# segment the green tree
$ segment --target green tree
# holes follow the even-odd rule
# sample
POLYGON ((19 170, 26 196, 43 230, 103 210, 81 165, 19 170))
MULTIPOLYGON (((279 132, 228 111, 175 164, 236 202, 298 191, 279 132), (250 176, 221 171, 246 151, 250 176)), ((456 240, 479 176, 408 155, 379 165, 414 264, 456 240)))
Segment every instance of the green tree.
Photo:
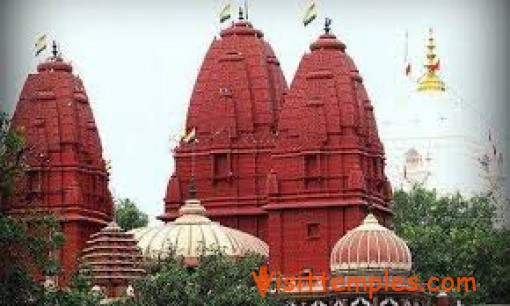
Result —
POLYGON ((196 268, 186 268, 181 260, 173 258, 161 261, 147 268, 148 276, 135 283, 136 299, 126 300, 120 305, 173 305, 186 306, 203 305, 218 306, 229 305, 233 306, 280 305, 272 296, 261 297, 250 272, 257 270, 262 262, 260 256, 252 255, 234 261, 227 257, 220 251, 216 251, 209 255, 200 257, 196 268))
POLYGON ((10 305, 22 305, 34 300, 41 291, 41 287, 32 278, 29 271, 37 272, 47 275, 56 275, 59 270, 59 265, 52 255, 63 244, 63 235, 58 231, 59 227, 58 221, 54 217, 42 214, 26 216, 22 222, 3 214, 2 209, 4 200, 12 195, 15 180, 25 169, 25 156, 28 149, 27 143, 20 133, 11 130, 8 118, 5 113, 0 113, 0 251, 0 299, 0 303, 4 302, 10 305))
POLYGON ((14 182, 15 179, 24 169, 25 154, 28 148, 26 141, 19 132, 10 130, 10 122, 6 113, 0 113, 0 212, 2 208, 4 199, 12 194, 14 182))
POLYGON ((496 208, 495 202, 492 198, 485 196, 476 196, 469 198, 465 198, 459 194, 440 196, 436 191, 432 191, 416 186, 409 193, 401 190, 395 192, 395 229, 397 234, 407 241, 413 255, 414 267, 421 280, 426 280, 432 276, 442 277, 473 276, 477 282, 476 292, 453 292, 452 294, 467 303, 510 303, 510 234, 508 230, 494 228, 493 224, 496 208))
POLYGON ((194 305, 211 305, 215 306, 226 305, 275 305, 276 301, 266 294, 266 298, 261 297, 251 273, 257 271, 261 263, 263 262, 261 257, 256 255, 250 255, 240 260, 234 262, 225 256, 220 252, 214 252, 210 255, 201 257, 197 267, 193 272, 190 282, 196 286, 192 286, 196 299, 194 305))
POLYGON ((34 304, 39 305, 60 305, 65 306, 69 305, 92 306, 100 305, 103 296, 92 291, 91 274, 90 269, 81 269, 74 274, 69 288, 45 288, 38 297, 34 304))
POLYGON ((20 133, 10 130, 8 116, 4 113, 0 113, 0 266, 0 305, 97 305, 85 302, 92 300, 89 294, 85 294, 83 288, 76 287, 69 290, 45 290, 41 284, 33 279, 32 274, 37 273, 41 275, 54 276, 58 274, 60 270, 59 263, 55 256, 56 252, 63 245, 64 237, 60 230, 60 224, 56 217, 50 214, 36 213, 24 216, 22 221, 8 216, 2 211, 3 201, 13 194, 14 182, 25 169, 25 157, 29 148, 27 143, 20 133))
POLYGON ((134 202, 127 198, 119 199, 116 204, 116 211, 115 216, 117 224, 122 228, 127 231, 135 228, 147 226, 148 222, 148 216, 138 208, 134 202))
POLYGON ((54 256, 63 243, 64 238, 62 233, 59 231, 60 227, 58 220, 54 216, 38 214, 33 216, 25 216, 23 222, 7 216, 0 216, 0 258, 0 301, 9 301, 9 305, 21 305, 28 304, 39 296, 42 291, 40 284, 34 281, 32 277, 33 273, 50 276, 56 276, 60 271, 59 261, 54 256))

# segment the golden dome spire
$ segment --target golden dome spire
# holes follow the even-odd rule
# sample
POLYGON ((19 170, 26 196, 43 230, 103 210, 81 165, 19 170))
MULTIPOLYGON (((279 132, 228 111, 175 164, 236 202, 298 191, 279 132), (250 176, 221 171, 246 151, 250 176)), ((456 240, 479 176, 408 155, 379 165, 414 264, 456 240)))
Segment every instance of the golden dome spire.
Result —
POLYGON ((426 46, 427 50, 426 58, 427 58, 425 66, 426 70, 425 74, 419 79, 418 84, 418 91, 445 91, 445 85, 443 81, 439 77, 436 72, 439 70, 439 60, 435 52, 435 42, 433 34, 433 29, 430 27, 429 32, 428 45, 426 46))

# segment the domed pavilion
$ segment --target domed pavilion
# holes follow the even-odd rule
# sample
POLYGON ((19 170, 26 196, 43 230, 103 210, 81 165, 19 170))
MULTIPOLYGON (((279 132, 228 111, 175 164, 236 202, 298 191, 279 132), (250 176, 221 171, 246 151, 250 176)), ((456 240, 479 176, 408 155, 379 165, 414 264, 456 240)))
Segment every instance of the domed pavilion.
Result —
POLYGON ((176 220, 157 227, 146 227, 134 229, 129 232, 133 234, 144 256, 148 259, 158 259, 170 256, 183 259, 185 265, 189 267, 196 267, 200 256, 210 254, 217 251, 223 252, 229 258, 240 258, 249 254, 258 254, 265 258, 269 257, 269 249, 266 243, 256 237, 242 231, 224 226, 206 217, 206 210, 200 201, 196 199, 196 193, 192 185, 189 198, 179 210, 179 216, 176 220))

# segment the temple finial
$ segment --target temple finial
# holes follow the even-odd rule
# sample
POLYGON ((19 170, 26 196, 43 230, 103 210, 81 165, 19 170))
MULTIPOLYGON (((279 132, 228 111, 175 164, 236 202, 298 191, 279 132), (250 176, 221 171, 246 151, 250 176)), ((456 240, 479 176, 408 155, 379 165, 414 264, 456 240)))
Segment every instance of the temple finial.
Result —
POLYGON ((331 19, 327 17, 326 16, 325 21, 324 30, 325 34, 330 34, 331 30, 331 27, 332 19, 331 19))
POLYGON ((239 7, 239 20, 244 20, 244 13, 242 7, 239 7))
POLYGON ((429 35, 427 47, 427 53, 426 58, 427 56, 427 62, 425 66, 430 72, 435 72, 436 68, 436 60, 435 47, 436 49, 435 43, 433 29, 429 27, 429 35))
POLYGON ((373 204, 371 201, 367 201, 366 206, 366 215, 372 214, 373 212, 374 205, 373 204))
POLYGON ((188 190, 188 198, 191 199, 196 199, 197 197, 197 193, 194 176, 192 175, 190 178, 188 190))
POLYGON ((57 57, 57 56, 59 52, 58 53, 58 48, 57 44, 55 40, 53 40, 52 45, 52 51, 53 57, 57 57))
POLYGON ((436 47, 435 42, 433 29, 429 27, 429 33, 428 42, 426 46, 426 62, 424 66, 426 69, 425 75, 419 80, 418 85, 418 91, 444 91, 445 87, 444 83, 437 74, 437 72, 440 68, 440 62, 435 52, 436 47))

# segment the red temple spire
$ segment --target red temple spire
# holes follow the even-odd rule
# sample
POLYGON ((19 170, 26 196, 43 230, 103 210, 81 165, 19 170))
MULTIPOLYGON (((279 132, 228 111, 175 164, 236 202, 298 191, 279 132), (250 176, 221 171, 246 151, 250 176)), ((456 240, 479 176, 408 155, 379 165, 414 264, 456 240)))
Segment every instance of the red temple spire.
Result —
POLYGON ((331 20, 327 19, 324 34, 310 46, 311 52, 303 56, 288 93, 280 117, 276 146, 272 153, 272 165, 271 184, 276 192, 270 195, 266 209, 269 213, 268 226, 268 239, 271 254, 270 261, 272 268, 285 274, 297 273, 306 268, 318 273, 329 271, 329 253, 335 242, 348 230, 360 224, 364 217, 367 203, 374 203, 373 211, 389 224, 392 214, 389 205, 391 198, 390 185, 384 174, 384 153, 378 134, 372 106, 366 92, 360 75, 351 58, 345 52, 346 47, 330 31, 331 20))
POLYGON ((72 73, 72 66, 62 58, 55 42, 53 42, 52 56, 37 66, 37 72, 28 76, 21 93, 12 121, 12 128, 21 132, 27 139, 29 146, 27 161, 28 168, 22 177, 15 182, 15 196, 8 201, 6 209, 8 214, 19 216, 34 210, 55 214, 61 222, 62 229, 66 238, 60 257, 64 274, 61 283, 66 283, 76 267, 76 260, 88 237, 99 230, 112 219, 113 203, 108 187, 108 175, 102 155, 102 147, 90 104, 81 79, 72 73))
POLYGON ((183 203, 193 163, 198 194, 210 217, 228 226, 236 227, 255 235, 264 236, 264 212, 261 207, 264 203, 266 177, 269 172, 270 151, 273 146, 278 116, 287 86, 279 63, 270 45, 264 40, 262 32, 254 28, 250 22, 245 20, 240 9, 239 21, 233 22, 231 26, 221 31, 220 38, 213 41, 200 68, 189 106, 186 123, 186 132, 195 129, 197 142, 192 144, 181 142, 174 153, 176 169, 169 182, 165 200, 166 206, 164 215, 159 217, 166 222, 178 217, 178 209, 183 203))

